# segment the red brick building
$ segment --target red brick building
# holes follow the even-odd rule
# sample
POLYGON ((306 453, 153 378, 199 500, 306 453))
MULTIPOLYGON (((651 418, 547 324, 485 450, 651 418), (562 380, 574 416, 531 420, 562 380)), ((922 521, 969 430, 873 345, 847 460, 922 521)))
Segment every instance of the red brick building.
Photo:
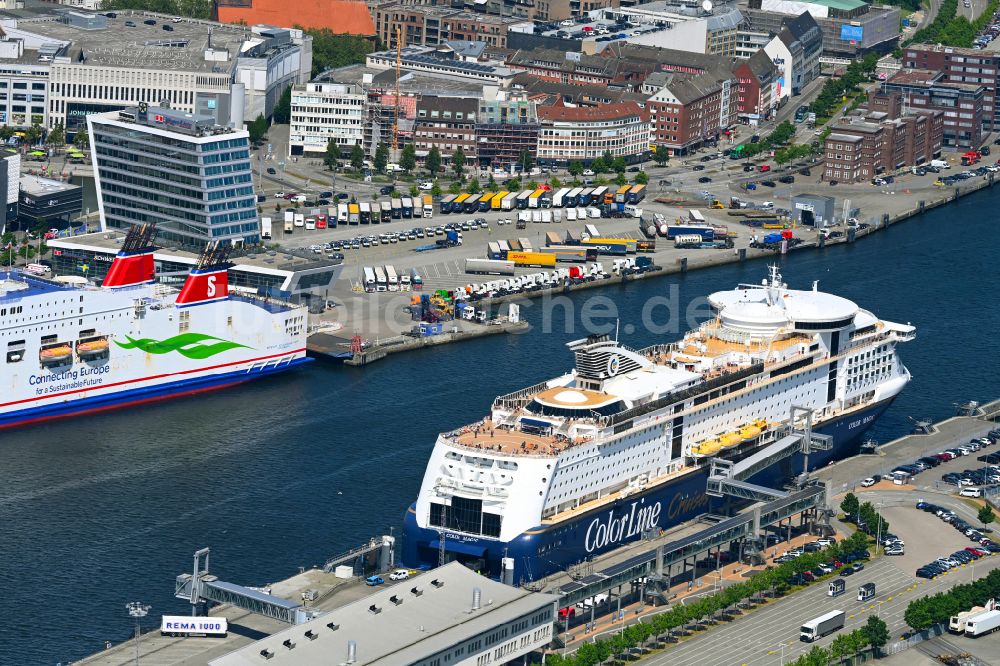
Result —
POLYGON ((996 100, 998 84, 1000 80, 1000 52, 966 48, 948 47, 936 45, 912 44, 903 50, 902 64, 904 68, 928 70, 944 73, 943 82, 979 85, 985 87, 983 123, 986 131, 1000 130, 1000 106, 996 100))
POLYGON ((707 72, 693 76, 663 73, 652 74, 646 81, 643 91, 650 94, 646 107, 650 114, 652 129, 652 141, 659 148, 666 148, 673 154, 685 154, 708 141, 718 139, 719 135, 735 123, 737 110, 736 81, 735 76, 724 70, 715 72, 707 72))
POLYGON ((857 182, 868 180, 882 173, 891 173, 903 167, 921 164, 941 155, 944 114, 940 111, 924 111, 908 112, 899 118, 892 119, 882 112, 861 110, 835 123, 825 142, 825 164, 823 179, 828 181, 857 182))
POLYGON ((754 125, 769 118, 777 102, 772 97, 772 91, 777 69, 775 65, 763 50, 758 50, 750 59, 742 62, 732 70, 737 81, 736 104, 738 122, 745 124, 754 125))

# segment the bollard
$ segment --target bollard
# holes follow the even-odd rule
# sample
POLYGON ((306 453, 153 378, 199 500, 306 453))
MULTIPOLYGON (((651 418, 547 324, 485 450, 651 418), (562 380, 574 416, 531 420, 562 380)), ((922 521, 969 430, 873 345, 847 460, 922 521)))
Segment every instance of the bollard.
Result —
POLYGON ((855 240, 856 234, 856 228, 852 227, 847 229, 847 242, 852 244, 855 240))
POLYGON ((747 248, 740 248, 738 251, 738 256, 739 260, 741 263, 746 261, 747 252, 747 248))
POLYGON ((822 249, 825 247, 826 237, 827 236, 821 235, 820 235, 818 239, 818 248, 822 249))
POLYGON ((925 201, 921 199, 918 203, 918 211, 922 213, 925 211, 925 201))
POLYGON ((680 262, 680 272, 682 273, 686 273, 688 269, 688 259, 685 257, 679 260, 680 262))

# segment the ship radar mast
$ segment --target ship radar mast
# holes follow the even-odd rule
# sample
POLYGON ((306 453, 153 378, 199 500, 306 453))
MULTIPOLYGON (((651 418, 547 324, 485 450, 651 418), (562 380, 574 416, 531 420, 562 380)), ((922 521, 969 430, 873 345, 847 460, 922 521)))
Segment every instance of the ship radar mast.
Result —
POLYGON ((765 282, 767 288, 768 300, 769 305, 775 305, 779 302, 780 290, 785 286, 782 282, 782 277, 776 264, 769 265, 769 280, 765 282))

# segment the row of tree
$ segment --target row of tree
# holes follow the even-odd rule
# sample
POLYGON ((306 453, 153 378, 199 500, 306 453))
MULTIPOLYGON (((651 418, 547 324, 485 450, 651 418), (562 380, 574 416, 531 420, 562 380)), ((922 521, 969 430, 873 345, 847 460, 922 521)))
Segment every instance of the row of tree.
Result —
MULTIPOLYGON (((844 101, 846 96, 859 92, 863 83, 871 78, 877 68, 878 56, 874 53, 869 53, 862 60, 853 62, 847 67, 843 75, 838 78, 830 78, 824 85, 820 93, 810 106, 810 111, 816 114, 818 118, 827 118, 833 115, 835 108, 844 101)), ((946 4, 956 0, 945 0, 946 4)))
MULTIPOLYGON (((680 604, 643 622, 626 627, 619 635, 582 645, 572 656, 548 655, 545 663, 560 666, 596 666, 613 656, 653 642, 670 641, 674 632, 684 631, 691 625, 699 625, 711 619, 729 618, 736 613, 736 605, 749 600, 754 603, 762 602, 765 595, 780 596, 791 589, 790 580, 794 574, 804 572, 847 553, 864 549, 868 544, 868 537, 860 531, 841 542, 834 544, 822 552, 806 553, 792 561, 759 572, 748 580, 727 587, 712 595, 700 598, 687 605, 680 604)), ((864 646, 879 648, 888 641, 888 631, 872 633, 864 646)))
POLYGON ((946 592, 942 592, 911 601, 904 614, 904 621, 915 630, 920 631, 945 622, 952 616, 976 606, 984 606, 987 601, 1000 596, 1000 570, 993 570, 986 576, 970 583, 957 585, 946 592))
POLYGON ((100 7, 102 11, 132 10, 147 11, 170 15, 174 15, 198 19, 211 19, 213 0, 102 0, 100 7))
POLYGON ((942 44, 947 46, 960 47, 971 47, 974 41, 992 20, 1000 4, 1000 0, 990 0, 986 8, 972 23, 964 16, 958 15, 958 10, 957 0, 944 0, 939 8, 934 20, 927 26, 917 31, 914 36, 907 44, 914 43, 942 44))
POLYGON ((787 144, 795 134, 795 127, 791 122, 785 121, 777 126, 774 130, 760 141, 756 143, 747 143, 742 145, 740 149, 740 154, 747 158, 762 152, 779 149, 787 144))

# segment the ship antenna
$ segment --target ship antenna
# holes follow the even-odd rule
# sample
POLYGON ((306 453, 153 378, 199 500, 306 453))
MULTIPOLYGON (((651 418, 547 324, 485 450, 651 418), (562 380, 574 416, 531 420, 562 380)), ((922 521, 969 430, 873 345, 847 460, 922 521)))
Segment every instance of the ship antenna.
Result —
POLYGON ((619 332, 620 318, 616 318, 616 322, 615 341, 617 345, 619 341, 619 332))

